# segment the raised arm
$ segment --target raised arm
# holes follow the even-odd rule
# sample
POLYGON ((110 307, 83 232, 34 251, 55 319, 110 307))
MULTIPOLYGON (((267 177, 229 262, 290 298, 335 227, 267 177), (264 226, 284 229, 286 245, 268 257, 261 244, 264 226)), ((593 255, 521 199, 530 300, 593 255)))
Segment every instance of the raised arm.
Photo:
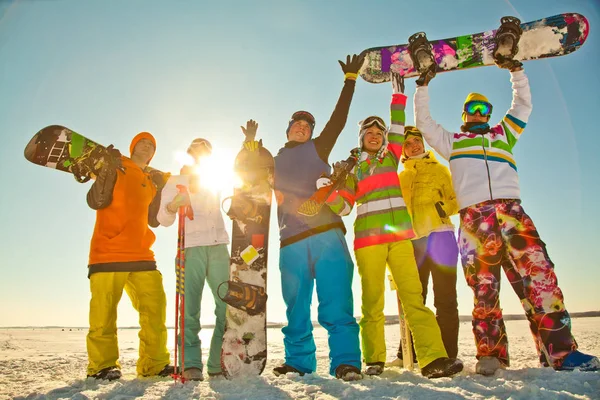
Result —
POLYGON ((392 98, 390 106, 390 126, 388 134, 388 151, 398 160, 401 158, 402 154, 404 139, 404 129, 406 117, 405 110, 407 99, 406 95, 404 95, 404 78, 396 72, 391 72, 391 79, 393 90, 392 98))
POLYGON ((345 82, 339 98, 334 110, 329 120, 320 134, 313 140, 319 157, 328 164, 328 158, 336 142, 346 123, 348 114, 354 91, 358 73, 363 63, 364 57, 355 55, 352 56, 348 55, 345 63, 339 61, 345 76, 345 82))
POLYGON ((532 111, 532 99, 528 79, 523 68, 510 72, 511 76, 512 90, 513 92, 512 103, 510 108, 502 120, 501 123, 507 136, 508 143, 511 148, 515 145, 526 125, 529 117, 532 111))
POLYGON ((429 101, 428 86, 417 86, 414 98, 414 110, 416 127, 421 131, 426 142, 444 158, 448 160, 451 154, 453 139, 454 134, 444 128, 440 125, 431 117, 429 107, 429 101))

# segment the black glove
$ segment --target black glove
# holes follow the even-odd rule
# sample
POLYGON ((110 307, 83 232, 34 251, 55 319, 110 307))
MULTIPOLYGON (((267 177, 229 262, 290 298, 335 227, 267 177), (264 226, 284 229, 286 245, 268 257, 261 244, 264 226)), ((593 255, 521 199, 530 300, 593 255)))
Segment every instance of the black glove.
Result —
POLYGON ((113 168, 124 172, 125 169, 122 164, 121 157, 122 156, 119 150, 117 149, 111 143, 106 149, 106 156, 105 160, 107 167, 113 168))
POLYGON ((394 94, 401 93, 403 94, 405 89, 404 77, 399 74, 399 73, 395 72, 391 71, 393 72, 390 72, 392 85, 394 94))
POLYGON ((361 68, 363 64, 364 59, 364 55, 358 55, 354 54, 353 56, 347 55, 346 63, 344 63, 340 60, 338 60, 343 71, 345 75, 348 73, 357 74, 361 68))
POLYGON ((507 69, 512 72, 521 68, 523 64, 519 61, 511 58, 505 57, 501 55, 497 55, 494 60, 496 65, 500 68, 505 69, 507 69))
POLYGON ((427 69, 428 70, 423 71, 420 76, 416 81, 417 85, 420 86, 427 86, 430 81, 436 76, 436 69, 437 65, 436 63, 432 63, 427 69))
POLYGON ((149 172, 149 176, 152 182, 153 182, 157 189, 157 191, 161 191, 164 187, 170 175, 171 174, 166 174, 158 170, 152 170, 149 172))
POLYGON ((442 206, 443 206, 444 203, 440 201, 436 203, 435 202, 435 207, 438 214, 441 218, 446 218, 447 216, 447 215, 445 211, 442 206))

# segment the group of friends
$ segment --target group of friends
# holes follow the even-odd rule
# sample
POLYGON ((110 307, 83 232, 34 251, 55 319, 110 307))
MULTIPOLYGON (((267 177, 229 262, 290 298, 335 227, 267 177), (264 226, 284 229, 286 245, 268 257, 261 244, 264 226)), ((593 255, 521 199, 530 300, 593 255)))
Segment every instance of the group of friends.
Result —
MULTIPOLYGON (((341 187, 333 193, 316 216, 299 215, 298 207, 314 193, 318 179, 331 173, 329 156, 346 122, 363 57, 352 55, 340 63, 345 78, 341 93, 330 119, 318 136, 314 134, 315 118, 307 111, 294 112, 286 130, 287 142, 275 157, 274 185, 280 237, 281 286, 288 324, 284 328, 285 362, 272 370, 275 375, 314 373, 317 366, 310 311, 314 285, 318 300, 318 321, 328 332, 330 375, 349 381, 383 373, 386 363, 384 297, 387 266, 393 278, 412 336, 416 359, 422 375, 431 378, 452 376, 464 369, 458 354, 457 264, 459 256, 466 281, 474 294, 472 324, 477 354, 476 373, 489 376, 510 365, 507 336, 499 300, 501 269, 505 273, 524 308, 541 364, 559 370, 599 370, 599 358, 579 352, 550 257, 536 227, 521 205, 517 170, 512 150, 526 126, 532 107, 528 79, 519 61, 504 59, 498 66, 509 70, 513 93, 512 106, 497 125, 489 125, 493 106, 482 94, 470 93, 465 100, 459 132, 447 131, 430 116, 428 84, 436 76, 431 70, 419 77, 414 98, 415 126, 406 126, 404 80, 398 73, 391 72, 392 93, 389 128, 382 117, 370 116, 359 122, 358 147, 350 152, 358 161, 341 187), (346 230, 342 218, 356 206, 354 252, 362 289, 362 316, 358 324, 354 316, 352 285, 354 266, 345 237, 346 230), (431 275, 436 315, 424 305, 431 275), (438 162, 433 151, 425 149, 425 142, 449 163, 449 169, 438 162), (449 216, 460 214, 458 240, 449 216)), ((154 136, 144 131, 132 139, 129 158, 112 149, 114 156, 102 169, 88 193, 87 202, 98 213, 90 250, 89 273, 91 296, 87 344, 89 377, 111 380, 121 378, 116 321, 118 303, 124 288, 140 318, 138 376, 168 376, 174 372, 167 347, 166 296, 151 247, 156 237, 149 227, 173 225, 178 208, 187 207, 185 238, 185 338, 181 344, 186 356, 184 379, 204 380, 200 339, 200 305, 205 281, 214 296, 216 321, 206 368, 209 377, 223 376, 220 359, 225 323, 225 305, 217 293, 218 286, 229 279, 229 242, 218 196, 200 184, 193 165, 182 169, 181 174, 168 179, 148 166, 157 148, 154 136)), ((196 165, 213 150, 208 139, 194 139, 187 150, 196 165)), ((262 145, 255 141, 258 124, 250 119, 242 129, 247 144, 262 145)))

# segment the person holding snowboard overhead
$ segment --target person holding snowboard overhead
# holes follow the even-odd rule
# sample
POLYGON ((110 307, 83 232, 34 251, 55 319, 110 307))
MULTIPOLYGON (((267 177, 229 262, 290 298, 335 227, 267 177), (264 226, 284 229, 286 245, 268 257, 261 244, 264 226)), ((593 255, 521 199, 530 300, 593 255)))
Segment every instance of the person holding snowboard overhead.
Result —
POLYGON ((387 265, 391 272, 410 328, 413 334, 417 356, 422 375, 431 378, 450 376, 461 371, 464 367, 460 360, 448 358, 436 320, 431 310, 423 305, 422 291, 411 241, 414 235, 410 217, 403 198, 397 171, 403 147, 406 97, 404 93, 404 79, 398 74, 392 73, 393 91, 391 106, 391 126, 389 134, 383 118, 371 116, 360 122, 359 148, 353 151, 357 158, 357 164, 347 178, 345 187, 334 192, 326 201, 331 210, 340 215, 348 215, 354 204, 358 203, 356 220, 354 226, 355 235, 354 248, 362 289, 362 317, 360 321, 363 354, 367 365, 366 375, 379 375, 383 372, 386 358, 386 348, 384 334, 384 314, 385 270, 387 265))
POLYGON ((87 204, 96 211, 96 223, 91 241, 88 271, 91 295, 89 319, 90 326, 87 338, 88 365, 87 376, 101 380, 115 380, 121 377, 117 336, 117 308, 124 288, 140 317, 140 344, 137 371, 138 376, 170 376, 173 372, 173 367, 169 365, 169 354, 167 350, 166 309, 166 299, 161 274, 157 269, 152 246, 156 237, 148 226, 157 227, 156 215, 160 199, 160 191, 164 185, 164 176, 157 170, 150 171, 148 165, 154 155, 156 147, 156 140, 149 132, 141 132, 133 138, 130 147, 131 158, 122 157, 119 151, 108 146, 112 155, 103 166, 87 195, 87 204))
POLYGON ((203 367, 201 349, 201 342, 199 338, 201 305, 203 289, 206 281, 211 291, 215 302, 216 321, 211 341, 207 367, 208 374, 212 377, 221 376, 221 350, 225 326, 226 306, 217 293, 218 286, 229 279, 229 253, 227 247, 229 241, 220 207, 220 193, 214 193, 203 185, 203 176, 198 174, 197 168, 213 150, 209 140, 198 138, 192 141, 186 152, 193 158, 193 164, 183 167, 179 176, 171 176, 163 190, 157 218, 161 225, 170 226, 175 222, 177 210, 182 206, 189 207, 185 222, 185 313, 184 317, 185 327, 184 338, 185 370, 182 375, 185 380, 203 381, 203 367), (187 190, 179 192, 179 186, 184 186, 187 190))
POLYGON ((360 348, 358 338, 359 329, 353 314, 353 296, 352 292, 353 264, 345 240, 345 228, 341 218, 325 207, 315 216, 307 217, 297 213, 298 207, 311 196, 315 189, 315 182, 322 174, 330 172, 328 157, 345 124, 352 99, 358 72, 363 62, 363 56, 347 56, 346 63, 339 61, 345 76, 345 82, 335 108, 330 119, 320 134, 314 138, 315 119, 309 112, 301 111, 293 113, 286 130, 288 141, 275 158, 275 194, 278 205, 278 219, 280 234, 280 265, 283 298, 286 305, 287 326, 283 328, 285 352, 285 363, 273 369, 273 373, 278 376, 290 372, 302 375, 316 371, 316 349, 313 337, 310 310, 313 289, 315 282, 319 304, 318 321, 328 331, 330 354, 330 374, 344 380, 354 380, 362 378, 360 348))
MULTIPOLYGON (((428 83, 435 75, 435 63, 431 68, 417 69, 422 72, 418 79, 414 102, 416 124, 426 141, 443 157, 448 160, 460 210, 460 223, 458 245, 466 281, 474 293, 474 306, 472 323, 477 351, 476 373, 491 376, 497 369, 509 367, 508 341, 499 300, 501 269, 505 272, 525 311, 539 356, 540 362, 557 370, 598 370, 600 366, 598 358, 580 352, 571 331, 570 317, 565 307, 562 292, 558 286, 553 264, 534 224, 521 205, 518 175, 513 150, 525 127, 532 110, 531 94, 528 79, 519 61, 514 59, 517 47, 514 41, 513 52, 507 55, 494 50, 493 55, 498 67, 509 70, 513 93, 511 107, 498 124, 492 126, 488 125, 493 106, 483 94, 470 93, 463 104, 462 123, 459 133, 448 131, 432 119, 429 109, 428 83)), ((498 32, 506 33, 521 28, 502 25, 498 32)))
MULTIPOLYGON (((458 205, 448 168, 437 161, 433 151, 425 151, 422 135, 416 127, 405 126, 402 161, 404 168, 399 175, 400 184, 407 209, 411 217, 415 237, 412 241, 422 287, 423 302, 426 302, 430 274, 433 282, 434 302, 436 310, 436 317, 448 357, 456 359, 458 352, 459 319, 456 287, 457 277, 458 248, 453 226, 450 217, 458 212, 458 205)), ((402 360, 401 347, 398 352, 398 358, 402 360)))

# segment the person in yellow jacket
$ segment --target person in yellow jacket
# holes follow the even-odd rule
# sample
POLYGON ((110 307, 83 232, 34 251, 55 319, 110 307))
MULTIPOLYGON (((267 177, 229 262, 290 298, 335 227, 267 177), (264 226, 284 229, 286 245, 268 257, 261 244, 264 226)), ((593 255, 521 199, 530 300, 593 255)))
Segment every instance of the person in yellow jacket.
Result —
MULTIPOLYGON (((404 168, 399 176, 403 197, 412 220, 415 236, 412 241, 422 287, 422 297, 425 304, 430 274, 433 282, 434 302, 437 320, 448 357, 456 359, 458 351, 459 320, 456 288, 457 278, 458 246, 450 216, 458 213, 458 204, 448 168, 438 162, 432 151, 425 151, 422 135, 416 127, 406 125, 404 135, 404 144, 402 161, 404 168)), ((399 348, 398 358, 402 360, 402 354, 399 348)))
POLYGON ((137 363, 137 374, 141 376, 169 376, 174 370, 169 364, 170 355, 167 350, 166 309, 166 299, 161 274, 157 269, 152 246, 156 237, 147 225, 158 226, 156 215, 160 202, 160 190, 165 183, 162 174, 149 169, 148 165, 155 152, 156 142, 151 133, 143 132, 135 136, 130 145, 131 158, 122 157, 120 152, 110 146, 112 155, 102 168, 87 195, 87 203, 96 213, 96 223, 91 241, 88 270, 91 295, 87 341, 88 362, 87 375, 98 380, 113 380, 121 378, 116 322, 118 305, 124 288, 135 309, 139 312, 140 332, 139 359, 137 363))

